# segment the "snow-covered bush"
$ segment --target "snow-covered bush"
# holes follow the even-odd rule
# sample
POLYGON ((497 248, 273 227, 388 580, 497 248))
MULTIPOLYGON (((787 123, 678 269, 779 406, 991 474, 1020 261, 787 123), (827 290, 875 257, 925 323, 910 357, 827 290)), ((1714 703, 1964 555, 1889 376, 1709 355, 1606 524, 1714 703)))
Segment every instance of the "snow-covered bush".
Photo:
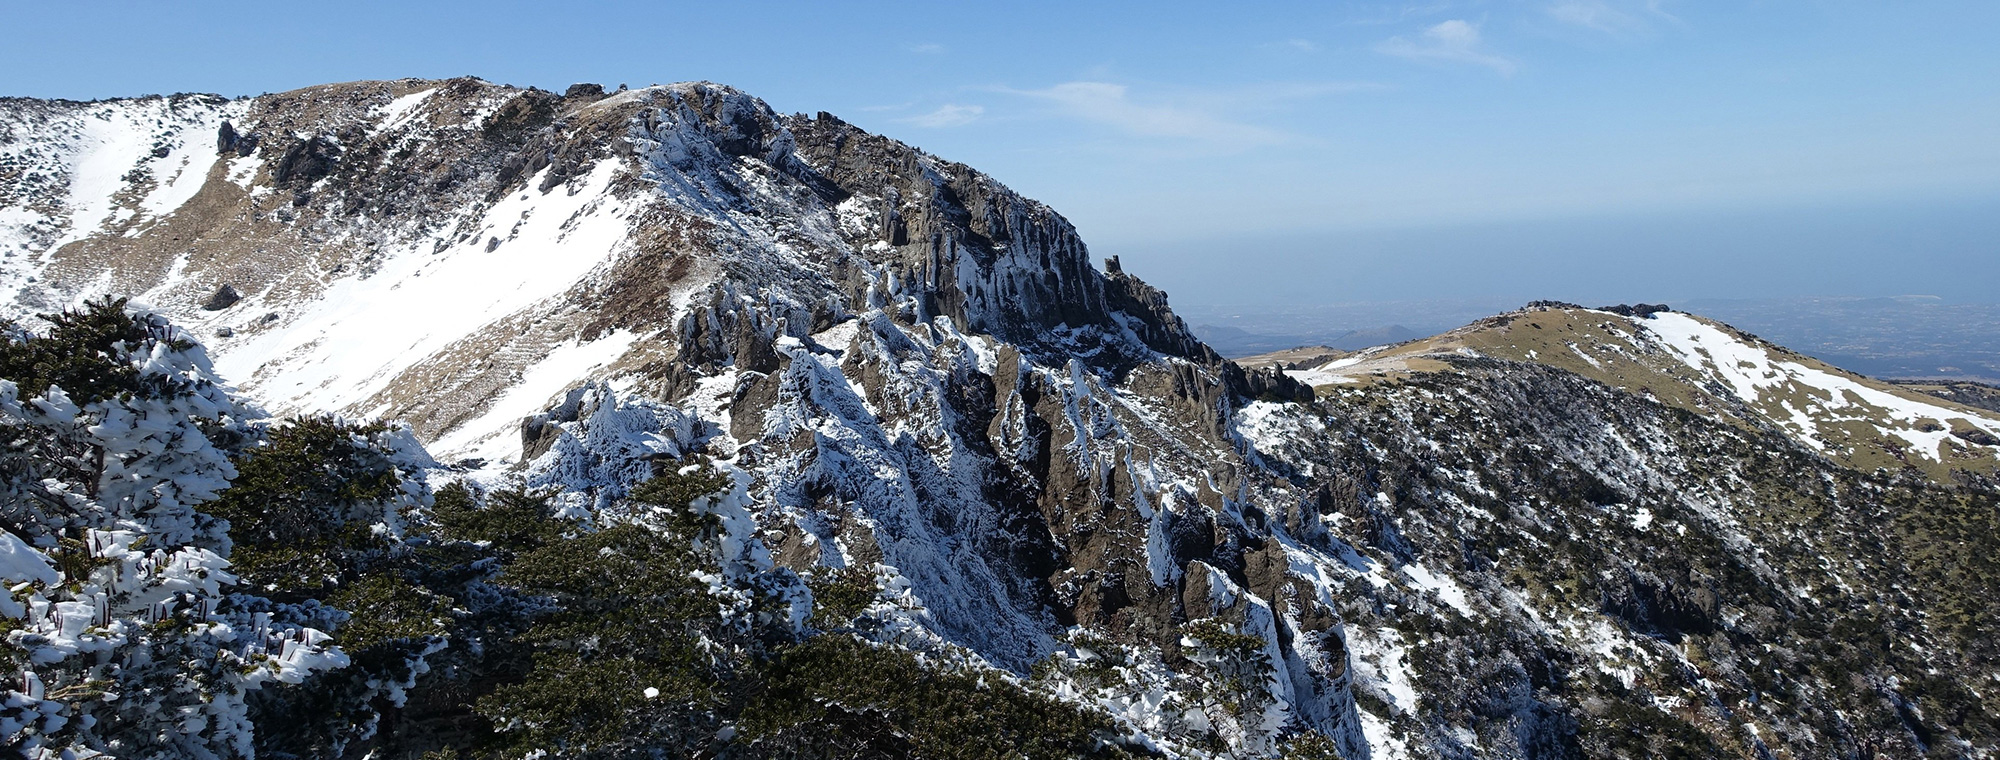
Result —
POLYGON ((232 569, 240 580, 225 609, 255 614, 279 623, 326 630, 348 658, 350 667, 297 683, 286 683, 251 694, 248 701, 258 749, 277 754, 338 756, 351 744, 374 736, 382 712, 402 705, 405 692, 429 666, 426 658, 445 646, 456 600, 433 575, 405 525, 432 501, 422 470, 432 464, 406 428, 382 423, 353 423, 326 416, 303 416, 270 425, 234 459, 238 473, 229 488, 203 509, 228 521, 232 569))
MULTIPOLYGON (((641 756, 718 752, 742 758, 881 753, 950 757, 1120 756, 1108 714, 1027 690, 1006 674, 873 641, 855 620, 881 593, 873 571, 828 572, 812 584, 773 564, 755 539, 743 476, 636 436, 637 447, 592 449, 621 485, 580 501, 559 482, 479 493, 457 484, 432 493, 424 473, 435 466, 404 427, 312 415, 272 423, 218 383, 200 346, 165 320, 112 301, 53 316, 40 334, 0 324, 0 609, 7 679, 0 696, 0 741, 34 758, 416 757, 641 756)), ((588 420, 669 415, 640 405, 605 404, 588 420)))
POLYGON ((108 301, 45 317, 50 326, 39 335, 8 323, 0 348, 0 543, 0 574, 8 588, 0 612, 8 631, 0 654, 16 677, 0 704, 0 740, 34 758, 107 752, 122 757, 196 758, 246 756, 252 749, 245 694, 268 682, 294 682, 347 661, 319 630, 228 607, 225 589, 237 580, 228 569, 225 524, 196 509, 222 492, 237 473, 229 458, 256 435, 249 421, 262 415, 237 401, 219 384, 201 347, 158 315, 126 312, 124 301, 108 301))

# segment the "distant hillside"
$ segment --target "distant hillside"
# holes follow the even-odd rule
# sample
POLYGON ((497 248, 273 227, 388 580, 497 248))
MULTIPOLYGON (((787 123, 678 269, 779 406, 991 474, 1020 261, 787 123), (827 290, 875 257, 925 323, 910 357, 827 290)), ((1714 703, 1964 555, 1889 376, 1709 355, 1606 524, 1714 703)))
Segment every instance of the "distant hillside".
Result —
MULTIPOLYGON (((1455 357, 1489 357, 1554 366, 1661 402, 1730 423, 1777 430, 1832 458, 1865 469, 1911 466, 1939 474, 1955 469, 1993 471, 2000 462, 1993 436, 2000 435, 2000 415, 1978 402, 1992 398, 1978 385, 1915 387, 1885 382, 1848 372, 1713 321, 1677 312, 1648 313, 1620 307, 1617 313, 1558 304, 1530 308, 1497 316, 1421 341, 1365 351, 1314 367, 1294 369, 1287 374, 1314 386, 1342 385, 1447 369, 1455 357)), ((1252 356, 1241 361, 1255 365, 1265 358, 1252 356)))
POLYGON ((1900 386, 1972 407, 2000 413, 2000 387, 1968 381, 1898 380, 1891 381, 1900 386))
POLYGON ((1207 324, 1194 324, 1191 330, 1224 357, 1237 358, 1257 355, 1304 345, 1320 345, 1348 351, 1424 338, 1426 334, 1401 325, 1395 325, 1309 334, 1274 334, 1253 332, 1240 328, 1207 324))
POLYGON ((1798 351, 1854 372, 1880 377, 1968 380, 1991 384, 2000 383, 2000 303, 1951 303, 1928 295, 1880 298, 1832 297, 1749 300, 1700 300, 1684 304, 1688 309, 1737 326, 1798 351))

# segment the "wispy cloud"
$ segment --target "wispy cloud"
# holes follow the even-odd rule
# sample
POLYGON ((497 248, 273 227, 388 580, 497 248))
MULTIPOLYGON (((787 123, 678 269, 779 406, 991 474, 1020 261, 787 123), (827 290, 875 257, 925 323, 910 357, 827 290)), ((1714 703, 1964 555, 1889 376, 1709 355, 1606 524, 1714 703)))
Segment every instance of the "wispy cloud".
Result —
POLYGON ((1264 44, 1263 47, 1267 49, 1296 52, 1309 53, 1319 51, 1319 46, 1311 41, 1299 38, 1291 38, 1264 44))
POLYGON ((1662 21, 1678 23, 1678 19, 1664 10, 1661 0, 1624 1, 1608 0, 1559 0, 1543 8, 1548 17, 1565 24, 1606 34, 1620 36, 1637 34, 1649 31, 1656 22, 1662 21))
POLYGON ((938 55, 947 52, 947 47, 938 43, 931 42, 912 45, 906 49, 912 53, 928 55, 938 55))
POLYGON ((1487 67, 1504 76, 1511 76, 1519 65, 1511 58, 1491 52, 1484 46, 1478 27, 1464 20, 1453 19, 1445 21, 1426 29, 1418 39, 1414 40, 1399 36, 1381 42, 1374 48, 1380 53, 1417 61, 1463 63, 1487 67))
POLYGON ((1436 2, 1413 3, 1409 2, 1381 4, 1360 4, 1348 10, 1353 14, 1345 23, 1362 26, 1377 26, 1407 23, 1410 19, 1452 13, 1468 5, 1461 0, 1440 0, 1436 2))
POLYGON ((1293 103, 1335 94, 1384 89, 1381 85, 1363 82, 1317 82, 1260 84, 1224 88, 1177 90, 1168 96, 1138 94, 1126 85, 1100 81, 1071 81, 1038 90, 998 88, 994 91, 1039 101, 1053 107, 1058 115, 1108 128, 1134 138, 1150 138, 1239 149, 1299 141, 1297 135, 1255 123, 1258 117, 1283 111, 1293 103))
POLYGON ((946 104, 931 112, 897 120, 903 122, 926 128, 945 128, 961 126, 977 121, 985 110, 982 106, 976 105, 946 104))
POLYGON ((1212 110, 1184 105, 1139 102, 1130 97, 1127 86, 1105 82, 1075 81, 1037 90, 1003 90, 1009 93, 1044 101, 1056 106, 1069 116, 1111 127, 1136 136, 1210 140, 1249 143, 1266 143, 1281 140, 1281 133, 1266 128, 1229 119, 1212 110))

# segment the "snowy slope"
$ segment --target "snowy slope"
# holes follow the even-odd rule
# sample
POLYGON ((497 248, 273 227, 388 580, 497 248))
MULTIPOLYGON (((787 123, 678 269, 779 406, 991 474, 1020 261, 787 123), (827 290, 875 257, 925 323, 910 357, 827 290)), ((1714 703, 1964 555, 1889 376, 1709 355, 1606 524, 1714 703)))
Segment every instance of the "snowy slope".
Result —
POLYGON ((222 121, 242 112, 247 103, 210 96, 174 96, 94 103, 11 101, 0 107, 0 251, 4 251, 6 266, 0 268, 0 303, 40 303, 34 284, 54 250, 95 235, 141 235, 175 213, 201 190, 215 161, 209 146, 222 121))
POLYGON ((1708 322, 1680 313, 1660 313, 1638 324, 1692 368, 1728 386, 1737 397, 1762 408, 1785 412, 1779 420, 1804 443, 1823 450, 1849 437, 1836 429, 1844 423, 1858 423, 1873 428, 1879 435, 1904 440, 1911 455, 1947 462, 1957 453, 1980 445, 1965 437, 1953 437, 1955 431, 1980 430, 1989 436, 2000 435, 2000 419, 1963 406, 1943 404, 1937 400, 1820 366, 1809 366, 1802 358, 1741 338, 1708 322))

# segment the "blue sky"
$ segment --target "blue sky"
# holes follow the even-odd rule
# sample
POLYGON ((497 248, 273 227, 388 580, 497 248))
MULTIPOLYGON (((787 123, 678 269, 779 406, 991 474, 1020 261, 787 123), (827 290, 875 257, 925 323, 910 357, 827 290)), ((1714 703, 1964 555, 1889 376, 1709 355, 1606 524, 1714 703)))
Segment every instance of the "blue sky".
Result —
POLYGON ((826 111, 979 168, 1064 212, 1095 248, 1173 291, 1176 301, 1413 299, 1430 294, 1616 299, 1920 293, 1991 302, 2000 270, 2000 2, 1687 2, 1631 0, 1440 1, 1424 3, 562 3, 0 3, 9 43, 0 47, 0 94, 84 98, 183 90, 249 94, 350 79, 467 75, 558 90, 576 81, 636 85, 698 78, 738 85, 786 111, 826 111))

